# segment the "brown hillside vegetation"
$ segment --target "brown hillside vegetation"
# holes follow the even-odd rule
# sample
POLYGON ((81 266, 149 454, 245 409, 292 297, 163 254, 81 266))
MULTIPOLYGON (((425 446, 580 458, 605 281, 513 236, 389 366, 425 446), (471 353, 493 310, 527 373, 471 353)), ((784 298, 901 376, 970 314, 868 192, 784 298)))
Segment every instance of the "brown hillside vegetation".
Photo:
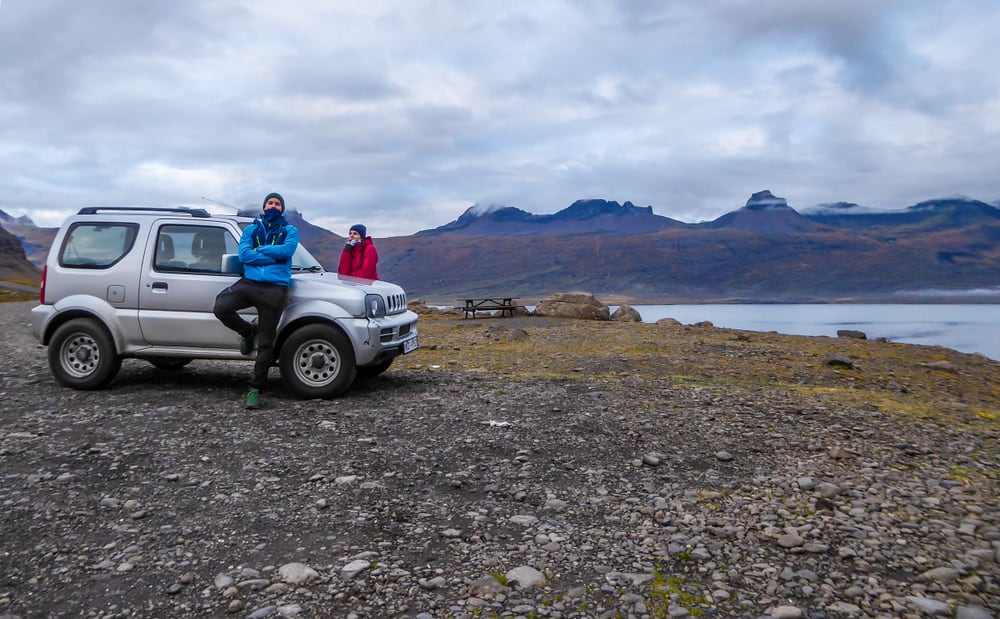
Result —
POLYGON ((51 245, 58 230, 56 227, 40 227, 13 220, 9 220, 3 223, 3 228, 18 239, 24 255, 27 260, 40 268, 44 263, 51 245))
POLYGON ((896 415, 928 417, 944 421, 1000 430, 1000 363, 981 355, 972 355, 937 346, 920 346, 850 338, 812 337, 723 329, 712 326, 583 321, 533 317, 474 319, 422 316, 420 326, 423 345, 419 354, 401 358, 396 366, 419 368, 437 367, 513 375, 522 378, 587 378, 607 381, 648 380, 710 388, 775 389, 847 403, 896 415))
POLYGON ((657 233, 623 238, 598 235, 568 236, 473 236, 397 237, 377 240, 380 256, 379 274, 403 286, 411 296, 441 299, 462 296, 488 296, 501 289, 514 296, 542 295, 569 289, 628 296, 637 302, 684 298, 705 299, 728 297, 784 302, 814 298, 836 298, 846 296, 890 296, 899 291, 929 288, 957 289, 993 286, 1000 258, 997 252, 1000 224, 917 234, 911 229, 884 229, 870 234, 838 229, 795 234, 754 233, 735 229, 669 229, 657 233))
MULTIPOLYGON (((938 204, 924 210, 875 217, 823 215, 814 221, 790 209, 738 210, 706 224, 682 224, 633 207, 594 201, 581 210, 593 207, 606 214, 590 217, 573 206, 553 216, 534 216, 515 209, 517 217, 462 216, 452 224, 406 236, 384 238, 371 229, 380 255, 379 276, 400 285, 413 297, 451 301, 455 297, 490 296, 501 290, 507 295, 526 297, 571 289, 622 297, 636 303, 735 300, 762 302, 823 302, 849 299, 876 302, 924 301, 921 290, 946 290, 966 296, 966 302, 982 302, 982 297, 968 291, 995 287, 1000 261, 1000 210, 983 203, 938 204)), ((299 228, 302 242, 328 270, 335 270, 344 244, 343 230, 329 231, 312 224, 293 208, 286 217, 299 228)), ((14 219, 3 224, 19 239, 28 260, 41 266, 57 229, 39 228, 14 219)), ((0 280, 11 279, 10 266, 0 263, 0 280)))
POLYGON ((27 260, 24 250, 19 240, 4 228, 0 227, 0 280, 25 284, 36 281, 40 278, 41 269, 37 267, 27 260))

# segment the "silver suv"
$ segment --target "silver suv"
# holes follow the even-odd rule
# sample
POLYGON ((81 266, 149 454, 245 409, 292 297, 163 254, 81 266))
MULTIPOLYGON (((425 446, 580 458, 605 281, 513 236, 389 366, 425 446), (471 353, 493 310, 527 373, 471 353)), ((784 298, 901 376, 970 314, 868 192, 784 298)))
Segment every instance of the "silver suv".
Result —
MULTIPOLYGON (((239 278, 241 268, 237 253, 242 228, 253 222, 251 218, 210 214, 203 209, 135 207, 86 207, 65 221, 52 244, 43 273, 40 304, 31 310, 33 333, 48 349, 49 366, 59 384, 78 389, 104 388, 116 375, 124 357, 141 358, 162 369, 178 369, 195 359, 254 359, 240 354, 238 337, 213 315, 216 294, 239 278)), ((293 259, 290 301, 280 320, 274 352, 283 382, 292 393, 301 398, 330 398, 346 392, 358 374, 372 377, 388 369, 395 357, 417 349, 417 315, 407 309, 406 293, 396 284, 340 276, 325 270, 300 243, 293 259)), ((252 309, 244 313, 249 321, 255 313, 252 309)))

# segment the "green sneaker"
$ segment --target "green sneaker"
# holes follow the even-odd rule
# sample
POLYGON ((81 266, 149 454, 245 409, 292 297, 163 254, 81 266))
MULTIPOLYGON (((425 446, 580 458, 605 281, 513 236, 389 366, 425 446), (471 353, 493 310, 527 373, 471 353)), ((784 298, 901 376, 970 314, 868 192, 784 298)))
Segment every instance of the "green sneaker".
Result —
POLYGON ((259 390, 255 388, 250 388, 246 396, 246 409, 260 409, 259 400, 259 390))

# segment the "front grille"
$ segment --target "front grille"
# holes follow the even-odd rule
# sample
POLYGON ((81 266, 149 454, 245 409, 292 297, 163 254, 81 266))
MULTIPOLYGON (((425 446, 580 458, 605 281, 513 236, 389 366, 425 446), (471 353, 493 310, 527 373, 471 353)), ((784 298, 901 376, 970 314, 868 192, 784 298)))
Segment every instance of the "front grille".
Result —
POLYGON ((405 293, 401 294, 389 295, 386 298, 387 310, 387 314, 394 314, 404 312, 407 308, 407 302, 405 293))
POLYGON ((380 343, 386 343, 391 342, 393 339, 394 331, 391 327, 386 329, 380 329, 380 343))

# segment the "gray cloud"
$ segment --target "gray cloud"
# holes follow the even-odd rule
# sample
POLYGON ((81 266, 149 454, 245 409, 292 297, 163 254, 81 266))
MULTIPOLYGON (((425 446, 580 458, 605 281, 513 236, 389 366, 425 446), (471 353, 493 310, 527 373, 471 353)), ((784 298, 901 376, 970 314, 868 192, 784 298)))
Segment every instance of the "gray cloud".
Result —
POLYGON ((50 225, 83 204, 205 204, 200 196, 243 207, 258 204, 262 195, 275 188, 308 217, 337 231, 363 220, 375 236, 406 234, 452 221, 470 204, 504 204, 536 213, 554 212, 581 198, 603 198, 652 206, 657 213, 688 221, 709 219, 740 206, 753 191, 769 188, 796 208, 840 200, 896 209, 933 196, 963 194, 986 200, 1000 199, 997 109, 1000 105, 1000 78, 993 69, 1000 10, 991 0, 953 4, 916 0, 804 3, 797 0, 688 0, 668 3, 636 0, 437 2, 390 0, 366 4, 319 0, 194 0, 139 4, 126 0, 73 3, 60 0, 0 1, 0 169, 7 183, 0 209, 50 225))

